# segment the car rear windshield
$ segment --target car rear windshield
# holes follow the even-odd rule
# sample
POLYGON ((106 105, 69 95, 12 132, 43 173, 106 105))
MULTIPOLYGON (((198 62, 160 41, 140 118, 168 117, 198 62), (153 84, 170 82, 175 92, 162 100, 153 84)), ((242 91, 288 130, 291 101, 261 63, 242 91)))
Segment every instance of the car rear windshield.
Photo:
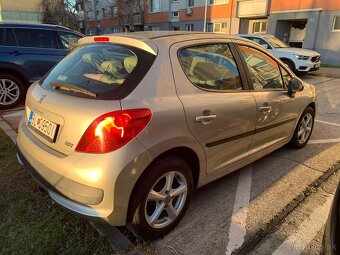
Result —
POLYGON ((105 43, 97 43, 78 47, 51 70, 41 81, 41 86, 47 89, 57 91, 61 93, 74 96, 104 100, 118 100, 127 96, 140 82, 150 68, 156 56, 140 49, 124 45, 105 43))

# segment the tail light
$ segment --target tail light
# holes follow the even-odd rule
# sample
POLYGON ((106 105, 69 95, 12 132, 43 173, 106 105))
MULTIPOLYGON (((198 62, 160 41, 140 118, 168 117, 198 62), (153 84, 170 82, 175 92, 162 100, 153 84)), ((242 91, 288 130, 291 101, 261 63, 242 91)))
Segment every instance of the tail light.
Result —
POLYGON ((78 152, 95 153, 104 153, 113 151, 125 145, 140 133, 149 122, 153 113, 148 109, 132 109, 130 110, 123 110, 107 113, 94 120, 87 129, 81 138, 75 150, 78 152))

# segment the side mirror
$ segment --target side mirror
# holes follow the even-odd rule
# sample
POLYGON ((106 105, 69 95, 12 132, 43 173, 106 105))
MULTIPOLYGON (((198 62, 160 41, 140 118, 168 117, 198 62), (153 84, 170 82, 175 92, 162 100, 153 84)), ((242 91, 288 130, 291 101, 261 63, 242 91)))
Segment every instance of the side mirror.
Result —
POLYGON ((269 47, 269 45, 267 44, 262 44, 261 46, 265 48, 266 49, 270 48, 269 47))
POLYGON ((297 77, 292 77, 292 79, 291 79, 289 84, 288 85, 288 93, 289 97, 293 98, 295 97, 295 93, 298 91, 302 91, 304 87, 303 88, 303 84, 302 81, 296 78, 297 77))

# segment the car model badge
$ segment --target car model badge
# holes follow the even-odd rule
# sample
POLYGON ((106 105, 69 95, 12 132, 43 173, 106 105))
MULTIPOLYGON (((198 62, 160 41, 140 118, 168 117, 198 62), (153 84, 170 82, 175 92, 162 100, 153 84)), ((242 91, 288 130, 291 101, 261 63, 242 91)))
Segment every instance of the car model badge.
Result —
POLYGON ((41 102, 45 99, 46 95, 45 93, 44 96, 43 94, 38 102, 41 103, 43 103, 41 102))

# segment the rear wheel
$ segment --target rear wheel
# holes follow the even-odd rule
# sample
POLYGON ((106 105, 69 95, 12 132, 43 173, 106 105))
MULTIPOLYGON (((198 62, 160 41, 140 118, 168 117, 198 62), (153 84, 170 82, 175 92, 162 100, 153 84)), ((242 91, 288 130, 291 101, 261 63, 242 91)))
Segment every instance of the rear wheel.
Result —
POLYGON ((307 107, 303 113, 298 123, 291 141, 290 142, 291 147, 296 148, 300 148, 304 147, 307 143, 308 142, 313 130, 315 113, 312 107, 307 107))
POLYGON ((130 226, 135 234, 145 240, 151 240, 162 236, 168 233, 175 228, 183 216, 187 208, 193 192, 193 177, 189 166, 182 158, 171 156, 158 160, 152 164, 135 188, 132 195, 129 216, 130 226))
POLYGON ((0 74, 0 109, 8 109, 12 108, 17 105, 17 104, 23 100, 25 92, 25 89, 23 83, 17 78, 10 74, 0 74))

